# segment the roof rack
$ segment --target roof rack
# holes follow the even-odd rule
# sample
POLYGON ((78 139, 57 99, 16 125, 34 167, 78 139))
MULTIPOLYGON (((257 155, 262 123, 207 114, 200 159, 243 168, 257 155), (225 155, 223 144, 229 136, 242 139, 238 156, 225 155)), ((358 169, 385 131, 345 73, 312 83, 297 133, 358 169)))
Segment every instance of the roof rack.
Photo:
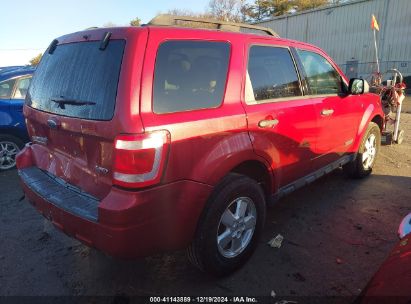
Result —
POLYGON ((275 32, 269 28, 253 25, 248 24, 231 22, 221 21, 213 19, 191 17, 185 16, 181 16, 166 14, 160 14, 153 18, 147 25, 166 26, 177 26, 198 28, 215 29, 224 31, 239 32, 244 32, 249 33, 271 35, 269 36, 279 37, 279 35, 275 32))

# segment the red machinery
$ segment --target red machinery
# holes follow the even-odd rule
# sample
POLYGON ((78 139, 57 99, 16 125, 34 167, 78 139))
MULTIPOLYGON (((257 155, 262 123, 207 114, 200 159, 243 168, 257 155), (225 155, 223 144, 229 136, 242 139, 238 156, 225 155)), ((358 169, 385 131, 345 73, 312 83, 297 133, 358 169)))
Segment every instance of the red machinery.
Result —
POLYGON ((390 144, 394 143, 401 144, 404 138, 404 130, 399 130, 400 122, 400 118, 402 103, 405 97, 404 90, 406 87, 404 83, 402 74, 396 69, 390 69, 385 73, 391 75, 384 85, 382 79, 382 74, 378 73, 374 75, 371 81, 373 91, 381 96, 382 105, 385 116, 384 129, 382 135, 382 144, 390 144))

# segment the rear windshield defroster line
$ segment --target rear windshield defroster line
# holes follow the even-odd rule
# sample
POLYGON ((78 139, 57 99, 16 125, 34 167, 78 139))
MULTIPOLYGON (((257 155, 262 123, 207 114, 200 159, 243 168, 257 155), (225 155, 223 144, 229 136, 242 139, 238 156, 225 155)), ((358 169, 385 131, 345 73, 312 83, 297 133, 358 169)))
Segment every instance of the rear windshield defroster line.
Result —
POLYGON ((33 108, 55 114, 72 117, 94 120, 111 120, 114 112, 119 77, 125 45, 125 40, 111 40, 103 53, 100 49, 100 41, 84 42, 79 42, 59 45, 52 54, 45 53, 36 71, 26 99, 26 104, 33 108))

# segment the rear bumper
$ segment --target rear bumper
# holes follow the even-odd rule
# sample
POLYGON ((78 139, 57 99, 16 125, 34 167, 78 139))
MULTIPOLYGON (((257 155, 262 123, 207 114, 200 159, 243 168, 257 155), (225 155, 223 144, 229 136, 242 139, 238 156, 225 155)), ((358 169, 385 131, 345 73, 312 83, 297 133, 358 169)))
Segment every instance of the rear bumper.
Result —
POLYGON ((57 208, 62 209, 70 213, 94 222, 97 222, 98 218, 98 209, 99 199, 85 193, 80 189, 69 184, 63 180, 58 178, 47 172, 34 166, 18 170, 18 173, 21 180, 30 190, 57 207, 57 208))
POLYGON ((16 159, 22 186, 29 202, 45 217, 66 234, 75 238, 87 245, 103 251, 112 256, 124 258, 142 257, 158 252, 183 248, 188 245, 194 235, 198 220, 212 188, 211 186, 191 181, 181 181, 156 187, 142 191, 127 191, 113 187, 108 195, 101 202, 87 194, 78 192, 78 188, 69 185, 63 181, 35 167, 30 161, 30 146, 26 146, 16 159))

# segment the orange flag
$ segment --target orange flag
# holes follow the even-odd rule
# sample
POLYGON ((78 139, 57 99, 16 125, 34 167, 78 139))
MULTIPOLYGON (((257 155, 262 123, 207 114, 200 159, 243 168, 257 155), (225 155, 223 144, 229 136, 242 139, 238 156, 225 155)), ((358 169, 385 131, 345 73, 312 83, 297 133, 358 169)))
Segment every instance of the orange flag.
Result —
POLYGON ((371 29, 373 29, 379 31, 379 26, 377 22, 376 18, 373 13, 371 23, 371 29))

